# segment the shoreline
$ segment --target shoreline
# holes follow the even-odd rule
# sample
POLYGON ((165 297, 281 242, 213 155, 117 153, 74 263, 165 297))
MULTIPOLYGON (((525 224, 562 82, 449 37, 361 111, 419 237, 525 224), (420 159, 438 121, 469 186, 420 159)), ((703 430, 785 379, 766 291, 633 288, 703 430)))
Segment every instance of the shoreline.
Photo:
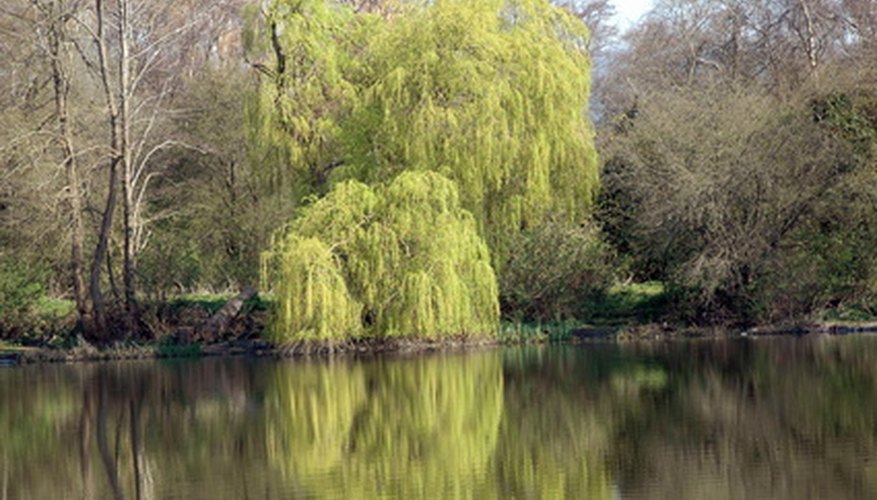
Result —
MULTIPOLYGON (((64 363, 78 363, 137 360, 182 359, 201 359, 215 357, 244 357, 286 359, 332 357, 336 356, 369 357, 383 355, 413 355, 444 351, 461 351, 497 347, 510 344, 499 338, 462 336, 445 339, 359 339, 346 342, 316 342, 277 346, 262 340, 236 340, 206 344, 193 343, 168 346, 153 342, 140 343, 122 342, 100 348, 87 344, 69 348, 27 347, 13 344, 6 348, 0 346, 0 367, 64 363)), ((515 342, 522 345, 527 342, 515 342)))
POLYGON ((587 341, 601 340, 611 342, 640 341, 657 341, 720 338, 746 338, 821 335, 839 336, 877 333, 877 321, 811 321, 809 322, 793 322, 762 325, 751 327, 735 327, 723 325, 709 326, 683 326, 664 323, 650 323, 609 328, 586 327, 574 329, 569 333, 578 340, 587 341))
POLYGON ((12 344, 0 348, 0 367, 47 364, 159 359, 201 359, 215 357, 244 357, 286 359, 342 356, 365 357, 384 355, 415 355, 444 351, 465 351, 483 348, 528 345, 647 342, 660 342, 705 339, 732 339, 778 337, 802 337, 812 335, 839 336, 873 334, 877 333, 877 322, 840 322, 834 321, 765 325, 744 329, 725 327, 680 327, 667 324, 650 323, 641 325, 610 327, 597 327, 587 326, 571 329, 565 339, 550 338, 546 335, 530 338, 477 337, 457 336, 444 339, 357 339, 344 342, 304 342, 283 346, 276 346, 264 340, 235 340, 215 343, 165 344, 158 342, 135 343, 124 342, 105 347, 96 347, 85 342, 74 348, 29 347, 12 344))

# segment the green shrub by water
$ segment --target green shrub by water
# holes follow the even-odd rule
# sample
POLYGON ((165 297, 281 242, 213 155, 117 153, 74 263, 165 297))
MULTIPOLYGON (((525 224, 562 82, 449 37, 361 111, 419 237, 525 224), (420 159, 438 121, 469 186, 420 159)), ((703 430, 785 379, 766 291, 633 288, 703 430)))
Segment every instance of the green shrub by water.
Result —
POLYGON ((591 314, 587 317, 589 321, 602 324, 609 322, 625 322, 636 321, 641 322, 656 321, 667 313, 667 307, 670 302, 670 295, 664 284, 660 282, 645 282, 643 283, 617 283, 610 287, 590 306, 591 314))
POLYGON ((0 336, 14 341, 27 343, 53 337, 65 337, 74 327, 73 315, 76 306, 73 301, 67 299, 51 297, 46 294, 46 283, 48 272, 40 265, 6 257, 0 257, 0 336))
POLYGON ((158 357, 165 358, 192 357, 197 357, 203 353, 199 344, 178 344, 168 341, 160 342, 155 346, 155 352, 158 357))
POLYGON ((34 316, 38 302, 44 295, 44 274, 41 269, 10 258, 1 258, 0 263, 0 335, 4 333, 15 336, 22 334, 34 316))
POLYGON ((593 312, 592 306, 612 283, 615 273, 613 253, 610 247, 603 241, 598 227, 592 224, 573 224, 560 219, 549 219, 542 224, 517 236, 511 245, 511 256, 502 268, 500 280, 501 298, 504 314, 532 322, 548 323, 575 318, 585 318, 593 312))

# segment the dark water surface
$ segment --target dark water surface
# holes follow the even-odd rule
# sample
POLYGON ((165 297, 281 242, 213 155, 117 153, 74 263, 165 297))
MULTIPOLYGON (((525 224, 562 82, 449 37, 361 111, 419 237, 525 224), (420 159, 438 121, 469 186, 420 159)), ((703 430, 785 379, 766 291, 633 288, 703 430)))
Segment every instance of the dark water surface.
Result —
POLYGON ((753 499, 764 498, 877 498, 877 337, 820 338, 681 342, 644 345, 519 348, 402 358, 309 362, 241 359, 112 363, 0 369, 0 499, 112 498, 151 499, 341 498, 346 499, 399 498, 547 498, 753 499))

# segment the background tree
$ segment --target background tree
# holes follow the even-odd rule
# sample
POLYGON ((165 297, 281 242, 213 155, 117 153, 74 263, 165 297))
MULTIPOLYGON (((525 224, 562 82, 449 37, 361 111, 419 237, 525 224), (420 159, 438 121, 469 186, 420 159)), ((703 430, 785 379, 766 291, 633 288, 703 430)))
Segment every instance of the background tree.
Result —
POLYGON ((623 184, 637 201, 634 254, 649 261, 671 281, 700 291, 702 303, 719 308, 743 308, 735 313, 746 315, 752 287, 768 257, 782 250, 786 237, 806 219, 833 188, 858 167, 847 144, 822 127, 800 109, 785 108, 771 97, 754 95, 749 90, 738 93, 688 90, 684 95, 672 93, 652 96, 640 108, 639 116, 629 129, 614 138, 610 148, 620 166, 611 182, 623 184))
POLYGON ((170 7, 130 1, 94 2, 50 0, 35 2, 12 2, 4 6, 0 18, 10 26, 0 34, 2 39, 4 83, 10 99, 3 103, 3 114, 10 126, 6 127, 2 165, 4 213, 3 231, 9 235, 2 248, 24 267, 47 267, 48 292, 59 296, 72 289, 81 317, 88 319, 89 306, 94 305, 97 311, 95 329, 88 329, 95 338, 106 338, 106 315, 102 289, 109 282, 115 293, 114 266, 121 262, 123 290, 129 304, 135 295, 136 255, 148 245, 150 184, 167 169, 158 153, 177 143, 168 127, 174 96, 180 93, 193 69, 216 63, 219 57, 226 57, 235 42, 223 33, 236 30, 236 12, 224 10, 230 3, 203 9, 196 1, 170 7), (118 224, 114 217, 117 189, 122 191, 122 204, 127 216, 118 224), (91 260, 89 285, 80 286, 85 260, 91 260), (120 241, 122 260, 110 261, 115 241, 120 241), (62 247, 69 249, 63 253, 53 250, 62 247), (202 38, 190 36, 196 30, 202 38))
POLYGON ((28 5, 14 3, 2 8, 3 20, 10 21, 3 33, 4 70, 7 76, 5 94, 9 99, 2 104, 5 126, 0 174, 3 181, 0 196, 0 259, 5 265, 2 279, 10 285, 23 278, 28 282, 23 290, 47 291, 47 277, 53 274, 59 277, 55 289, 69 286, 81 317, 87 321, 89 312, 84 277, 82 206, 83 202, 78 155, 72 137, 74 124, 70 109, 72 66, 76 56, 72 54, 69 33, 73 15, 81 8, 81 2, 53 1, 46 0, 28 5), (66 248, 67 253, 55 249, 66 248))
POLYGON ((615 247, 632 259, 634 273, 641 279, 662 279, 694 294, 684 294, 705 321, 769 319, 800 316, 842 303, 856 302, 868 296, 870 225, 862 223, 871 204, 854 192, 870 189, 873 165, 870 104, 874 89, 869 80, 873 64, 860 58, 870 49, 851 21, 857 11, 850 2, 765 0, 758 2, 708 1, 663 1, 627 35, 628 48, 617 53, 603 106, 611 112, 601 124, 600 140, 605 160, 603 171, 606 188, 602 196, 600 216, 615 247), (788 268, 808 268, 807 279, 797 279, 788 268), (838 229, 847 224, 856 226, 861 239, 838 229))
POLYGON ((84 53, 86 65, 96 68, 105 100, 109 134, 109 176, 107 201, 92 267, 92 297, 100 330, 106 330, 98 275, 112 224, 116 201, 116 177, 120 179, 122 200, 123 262, 124 301, 130 329, 134 329, 136 290, 135 284, 136 257, 146 242, 144 201, 151 180, 161 173, 162 166, 152 162, 153 156, 167 148, 182 143, 161 130, 170 113, 166 103, 184 71, 179 62, 193 59, 183 42, 183 36, 191 30, 202 29, 217 7, 191 2, 184 11, 175 10, 180 6, 160 6, 133 0, 118 0, 107 8, 99 0, 94 4, 95 29, 89 31, 96 48, 96 57, 91 62, 84 53), (107 28, 108 16, 113 16, 112 28, 107 28), (115 50, 109 51, 111 42, 115 50))

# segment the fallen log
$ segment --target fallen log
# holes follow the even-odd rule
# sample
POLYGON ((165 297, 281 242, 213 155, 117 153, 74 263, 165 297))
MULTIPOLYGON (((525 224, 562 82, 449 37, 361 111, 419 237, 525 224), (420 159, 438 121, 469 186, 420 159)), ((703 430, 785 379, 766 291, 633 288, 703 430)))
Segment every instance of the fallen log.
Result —
POLYGON ((209 342, 217 340, 222 333, 226 330, 231 322, 237 317, 246 301, 253 297, 257 294, 257 288, 249 286, 243 288, 239 294, 228 301, 206 322, 196 330, 194 337, 202 341, 209 342))

